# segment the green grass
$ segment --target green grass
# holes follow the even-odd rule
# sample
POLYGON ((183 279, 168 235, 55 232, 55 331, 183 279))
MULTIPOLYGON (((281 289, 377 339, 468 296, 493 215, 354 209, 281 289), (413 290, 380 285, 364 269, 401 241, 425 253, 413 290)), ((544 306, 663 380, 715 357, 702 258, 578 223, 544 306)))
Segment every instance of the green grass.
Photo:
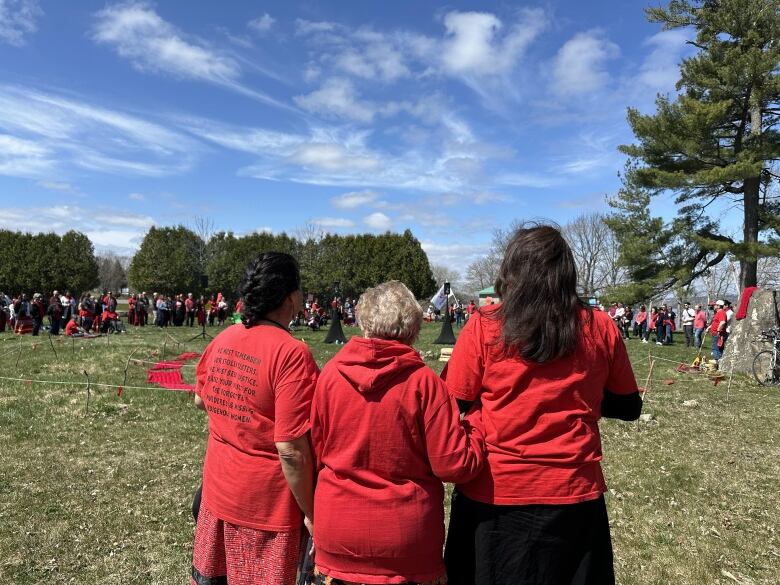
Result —
MULTIPOLYGON (((0 582, 17 584, 102 583, 186 583, 192 546, 191 494, 198 485, 206 438, 206 416, 193 407, 187 394, 162 390, 125 390, 121 399, 113 388, 93 389, 88 413, 83 386, 25 384, 0 380, 0 582)), ((780 430, 780 390, 762 389, 746 378, 735 376, 729 392, 727 379, 715 386, 703 376, 675 373, 675 363, 657 361, 644 410, 656 417, 651 423, 602 422, 605 471, 618 582, 625 585, 735 583, 724 571, 746 584, 776 584, 780 573, 780 430), (696 409, 682 406, 690 398, 700 403, 696 409)), ((154 360, 183 351, 200 351, 206 344, 201 340, 181 345, 151 327, 109 339, 55 342, 57 358, 45 338, 22 338, 22 355, 16 368, 18 337, 0 333, 0 375, 22 378, 82 382, 86 370, 93 382, 120 384, 129 354, 137 348, 134 358, 154 360)), ((631 341, 627 343, 641 386, 648 371, 648 353, 689 362, 694 355, 679 345, 663 348, 631 341)), ((324 333, 295 333, 306 340, 321 366, 340 348, 323 344, 324 333)), ((433 343, 440 326, 426 325, 417 348, 438 352, 433 343)), ((147 386, 144 366, 129 365, 127 386, 147 386)), ((181 341, 196 333, 188 328, 168 331, 181 341)), ((443 363, 429 359, 429 365, 439 372, 443 363)), ((185 368, 185 378, 192 378, 192 368, 185 368)))

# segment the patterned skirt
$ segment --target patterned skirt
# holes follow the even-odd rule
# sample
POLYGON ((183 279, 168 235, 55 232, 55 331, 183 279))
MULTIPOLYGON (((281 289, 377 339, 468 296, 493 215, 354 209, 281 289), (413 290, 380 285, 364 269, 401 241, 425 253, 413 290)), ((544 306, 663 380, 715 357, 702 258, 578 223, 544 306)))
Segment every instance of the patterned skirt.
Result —
POLYGON ((197 520, 193 557, 191 585, 294 585, 301 544, 301 527, 287 532, 273 532, 240 526, 218 519, 205 504, 201 504, 197 520))

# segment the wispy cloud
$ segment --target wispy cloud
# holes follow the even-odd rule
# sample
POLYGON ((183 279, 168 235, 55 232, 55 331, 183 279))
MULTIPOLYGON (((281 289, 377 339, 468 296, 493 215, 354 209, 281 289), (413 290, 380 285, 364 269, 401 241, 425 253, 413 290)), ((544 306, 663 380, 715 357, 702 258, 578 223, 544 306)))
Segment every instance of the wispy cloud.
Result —
POLYGON ((691 33, 685 30, 676 29, 657 33, 645 41, 644 45, 651 48, 640 69, 638 81, 656 92, 671 91, 679 77, 679 63, 687 47, 686 43, 691 33))
POLYGON ((371 122, 377 112, 376 106, 360 99, 354 85, 350 80, 342 78, 333 78, 325 81, 321 88, 306 95, 295 96, 294 100, 298 105, 307 111, 328 116, 333 116, 365 122, 371 122))
POLYGON ((263 15, 250 21, 248 24, 248 27, 255 32, 259 34, 263 34, 267 33, 271 29, 275 22, 275 19, 267 13, 264 13, 263 15))
POLYGON ((135 192, 128 195, 128 199, 134 201, 143 201, 146 199, 145 195, 135 192))
POLYGON ((95 245, 123 252, 132 251, 138 246, 148 228, 155 224, 154 219, 148 216, 135 214, 113 208, 86 209, 78 206, 48 206, 20 209, 5 207, 0 209, 0 227, 14 230, 36 232, 54 232, 60 234, 75 229, 85 233, 95 245))
POLYGON ((49 149, 34 142, 6 134, 0 134, 0 175, 5 175, 21 177, 37 177, 50 171, 54 166, 55 162, 49 149))
POLYGON ((323 217, 311 219, 311 222, 324 228, 350 228, 355 226, 355 222, 349 219, 345 218, 323 217))
POLYGON ((357 191, 344 193, 335 197, 331 198, 331 202, 335 207, 343 209, 352 209, 376 203, 378 200, 378 195, 376 192, 365 190, 367 191, 357 191))
POLYGON ((0 85, 0 132, 5 131, 6 140, 5 157, 7 163, 12 156, 16 162, 5 167, 6 174, 20 176, 34 176, 42 180, 50 180, 52 168, 57 167, 66 173, 68 167, 75 166, 111 173, 157 176, 188 170, 201 147, 190 138, 182 133, 129 114, 97 106, 73 97, 21 87, 0 85))
POLYGON ((289 109, 290 106, 262 92, 249 87, 240 81, 242 71, 239 62, 231 56, 212 47, 208 43, 185 34, 160 16, 148 2, 131 2, 107 6, 98 12, 93 30, 93 39, 98 43, 113 47, 118 55, 128 60, 138 71, 174 76, 178 78, 205 82, 224 87, 273 106, 289 109))
POLYGON ((43 13, 37 0, 0 0, 0 41, 18 47, 25 44, 27 36, 37 31, 37 20, 43 13))

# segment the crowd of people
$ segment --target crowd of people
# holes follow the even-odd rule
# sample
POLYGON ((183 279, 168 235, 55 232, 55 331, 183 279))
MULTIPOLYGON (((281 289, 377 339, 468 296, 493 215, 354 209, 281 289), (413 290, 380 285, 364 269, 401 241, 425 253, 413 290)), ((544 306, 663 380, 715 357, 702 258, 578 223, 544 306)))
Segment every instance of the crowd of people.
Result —
POLYGON ((665 304, 651 307, 649 312, 644 304, 637 307, 625 306, 619 302, 599 309, 607 312, 625 340, 635 338, 644 343, 654 342, 658 345, 673 345, 673 334, 680 323, 684 333, 686 346, 698 349, 702 347, 706 334, 711 336, 711 349, 714 359, 720 359, 730 332, 734 314, 732 303, 727 300, 716 300, 707 308, 698 303, 693 308, 689 302, 684 302, 679 317, 672 307, 665 304))
POLYGON ((62 330, 68 336, 115 332, 122 329, 117 308, 117 298, 111 290, 95 296, 86 292, 79 300, 67 290, 63 295, 55 290, 47 300, 42 293, 34 293, 31 299, 27 294, 20 294, 12 297, 0 292, 0 333, 9 328, 18 334, 31 334, 37 337, 44 328, 52 335, 59 335, 62 330))
POLYGON ((304 309, 298 265, 287 253, 263 253, 248 266, 242 288, 242 323, 224 329, 207 347, 196 369, 195 404, 207 412, 209 429, 201 489, 192 510, 196 517, 191 583, 294 584, 299 557, 314 563, 310 579, 320 585, 369 584, 461 584, 609 585, 615 583, 610 528, 603 496, 606 486, 601 467, 602 452, 598 421, 602 416, 626 420, 638 419, 642 403, 625 345, 609 314, 586 306, 577 295, 575 262, 567 243, 555 227, 541 226, 516 231, 506 250, 496 287, 502 303, 472 310, 445 369, 439 377, 413 347, 422 326, 424 310, 401 282, 391 281, 366 290, 354 306, 359 332, 320 371, 307 345, 291 336, 288 326, 304 309), (455 484, 445 545, 444 481, 455 484))

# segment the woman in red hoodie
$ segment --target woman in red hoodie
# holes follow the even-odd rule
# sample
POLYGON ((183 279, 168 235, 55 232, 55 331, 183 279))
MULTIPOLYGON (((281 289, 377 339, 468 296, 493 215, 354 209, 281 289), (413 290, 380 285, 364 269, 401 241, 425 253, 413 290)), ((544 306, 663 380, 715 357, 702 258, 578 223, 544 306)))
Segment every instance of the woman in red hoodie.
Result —
POLYGON ((603 492, 606 488, 600 465, 602 453, 598 422, 601 416, 632 420, 640 416, 641 400, 620 331, 614 326, 608 313, 593 311, 578 297, 576 270, 572 252, 559 231, 549 225, 519 229, 508 244, 495 286, 502 304, 480 309, 463 328, 444 375, 451 394, 466 406, 476 400, 481 401, 487 448, 487 464, 473 480, 459 483, 453 496, 445 561, 450 584, 533 585, 614 585, 611 541, 603 492))
POLYGON ((312 407, 312 439, 319 470, 315 495, 315 525, 316 567, 319 581, 324 583, 353 582, 370 584, 407 583, 442 583, 446 579, 442 556, 444 537, 443 482, 466 482, 480 471, 484 456, 484 444, 479 411, 474 409, 463 421, 443 382, 426 366, 412 345, 419 333, 423 314, 412 293, 401 282, 391 281, 365 291, 357 306, 357 319, 365 337, 353 337, 324 368, 316 386, 312 407))

